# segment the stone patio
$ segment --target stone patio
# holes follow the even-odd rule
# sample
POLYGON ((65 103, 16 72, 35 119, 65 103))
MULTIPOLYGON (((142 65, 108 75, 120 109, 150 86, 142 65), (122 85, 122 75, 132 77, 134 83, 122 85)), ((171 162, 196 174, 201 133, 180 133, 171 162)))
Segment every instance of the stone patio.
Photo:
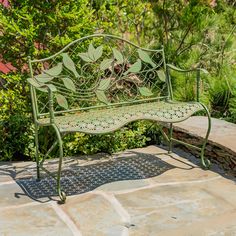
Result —
MULTIPOLYGON (((129 176, 128 180, 116 181, 112 180, 99 186, 92 186, 93 190, 79 194, 71 194, 64 205, 57 205, 57 197, 53 196, 49 198, 43 196, 33 200, 19 184, 22 178, 34 179, 35 169, 35 164, 30 162, 12 163, 1 163, 0 168, 0 235, 15 235, 19 236, 36 235, 52 235, 61 236, 78 235, 92 236, 96 235, 119 236, 129 235, 133 236, 166 235, 196 236, 207 235, 214 236, 223 235, 232 236, 236 235, 236 180, 226 175, 215 165, 208 171, 202 170, 199 166, 199 160, 179 150, 175 150, 174 154, 168 155, 165 149, 155 146, 151 146, 144 148, 131 150, 107 157, 104 153, 86 159, 70 158, 65 159, 65 168, 77 165, 94 168, 102 163, 111 167, 113 163, 117 164, 120 159, 130 161, 130 157, 143 157, 150 161, 150 157, 158 163, 165 163, 168 168, 164 168, 155 175, 148 177, 153 171, 148 160, 146 167, 132 169, 133 179, 129 176), (140 173, 147 177, 140 179, 140 173)), ((52 168, 57 163, 50 161, 52 168)), ((97 176, 99 180, 105 176, 97 176)))

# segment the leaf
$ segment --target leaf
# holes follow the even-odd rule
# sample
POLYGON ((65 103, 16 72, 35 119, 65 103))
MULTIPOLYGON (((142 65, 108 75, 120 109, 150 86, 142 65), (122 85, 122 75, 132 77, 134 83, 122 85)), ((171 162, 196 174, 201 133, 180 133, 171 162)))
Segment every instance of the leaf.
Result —
POLYGON ((98 100, 106 104, 109 104, 109 102, 104 92, 105 91, 100 90, 96 90, 98 91, 95 91, 96 97, 97 95, 98 100))
POLYGON ((62 63, 58 63, 57 65, 48 70, 45 70, 44 73, 53 77, 56 77, 61 73, 62 69, 62 63))
POLYGON ((89 57, 88 53, 80 53, 78 54, 82 59, 83 60, 86 62, 93 62, 93 60, 89 57))
POLYGON ((150 56, 144 51, 140 49, 136 50, 138 51, 139 56, 141 60, 145 62, 150 64, 151 65, 153 66, 151 67, 155 67, 156 65, 152 60, 150 56))
POLYGON ((40 85, 36 80, 32 78, 28 78, 27 80, 29 84, 30 83, 32 86, 37 87, 41 87, 41 83, 40 85))
POLYGON ((41 83, 41 84, 36 81, 36 80, 32 78, 28 78, 27 80, 28 82, 39 90, 45 92, 46 92, 47 88, 48 88, 52 91, 54 92, 58 90, 57 89, 53 84, 45 84, 41 83))
POLYGON ((76 88, 74 83, 73 82, 70 78, 61 78, 66 88, 74 92, 76 92, 76 88))
POLYGON ((58 105, 66 109, 68 109, 68 103, 66 99, 63 95, 59 94, 55 94, 55 95, 58 105))
POLYGON ((194 70, 196 69, 186 69, 188 70, 180 68, 179 68, 171 64, 167 64, 167 67, 177 71, 180 72, 189 72, 194 70))
POLYGON ((42 87, 38 88, 35 88, 38 90, 42 92, 47 92, 49 91, 45 88, 40 88, 42 87))
POLYGON ((166 80, 166 76, 164 71, 162 70, 158 70, 157 72, 159 79, 163 82, 167 81, 166 80))
POLYGON ((89 43, 88 54, 89 58, 92 59, 93 62, 95 59, 94 57, 95 49, 92 43, 90 45, 89 43))
POLYGON ((151 90, 149 88, 145 87, 138 87, 139 91, 142 96, 148 96, 146 97, 151 96, 153 95, 153 94, 151 90))
POLYGON ((42 83, 46 83, 52 80, 54 77, 47 74, 40 74, 33 77, 39 82, 42 83))
POLYGON ((96 61, 102 56, 103 50, 103 48, 104 47, 100 46, 96 48, 94 52, 94 60, 96 61))
POLYGON ((97 89, 99 90, 103 90, 103 91, 107 89, 109 87, 111 80, 110 78, 106 79, 103 79, 101 80, 97 89))
POLYGON ((138 58, 137 62, 136 62, 123 74, 126 75, 129 73, 136 73, 140 71, 142 66, 141 60, 139 59, 138 58))
POLYGON ((77 73, 75 65, 73 61, 67 53, 62 53, 63 61, 64 66, 68 69, 73 72, 76 78, 80 77, 79 76, 78 71, 77 73))
POLYGON ((104 70, 108 69, 111 65, 113 61, 113 59, 105 59, 101 62, 100 67, 101 68, 99 69, 104 70))
POLYGON ((88 52, 87 53, 79 54, 83 60, 87 61, 88 62, 94 62, 96 61, 102 56, 103 50, 102 46, 100 46, 95 49, 93 45, 94 44, 90 44, 88 50, 88 52))
POLYGON ((112 48, 113 53, 116 60, 117 60, 117 64, 122 64, 124 61, 123 54, 122 56, 121 52, 114 48, 112 48))
POLYGON ((52 84, 48 84, 44 86, 48 87, 52 92, 56 92, 57 90, 56 86, 52 84))
POLYGON ((177 71, 181 71, 183 70, 171 64, 167 64, 168 67, 177 71))
POLYGON ((200 72, 201 71, 206 74, 210 74, 209 73, 206 69, 202 68, 200 68, 200 72))

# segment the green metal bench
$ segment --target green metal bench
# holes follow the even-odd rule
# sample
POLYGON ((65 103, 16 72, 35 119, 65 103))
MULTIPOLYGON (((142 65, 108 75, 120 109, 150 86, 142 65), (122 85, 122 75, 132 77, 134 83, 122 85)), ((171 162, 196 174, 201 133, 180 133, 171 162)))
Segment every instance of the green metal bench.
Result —
POLYGON ((73 132, 81 132, 91 134, 102 134, 114 131, 133 121, 142 120, 149 120, 168 124, 169 130, 168 135, 162 129, 162 133, 169 144, 169 149, 171 153, 173 141, 187 145, 200 151, 201 161, 204 168, 209 168, 210 162, 204 156, 204 152, 211 126, 209 113, 205 105, 199 102, 200 73, 201 69, 189 70, 182 70, 166 63, 164 49, 155 50, 141 48, 130 42, 117 36, 101 34, 88 36, 74 41, 57 53, 44 59, 34 60, 29 59, 30 77, 28 81, 30 85, 35 131, 36 158, 37 164, 37 178, 40 179, 40 168, 49 173, 43 166, 44 161, 54 148, 59 147, 59 165, 56 177, 58 195, 63 203, 66 199, 66 195, 61 189, 60 183, 63 154, 63 137, 67 134, 73 132), (201 147, 194 146, 183 142, 172 137, 173 131, 173 123, 180 122, 187 119, 195 113, 204 110, 210 122, 205 137, 201 147), (170 70, 176 70, 180 72, 196 72, 196 101, 186 102, 178 102, 173 99, 173 95, 170 74, 170 70), (38 130, 44 126, 52 127, 55 131, 55 142, 43 157, 39 152, 38 130))

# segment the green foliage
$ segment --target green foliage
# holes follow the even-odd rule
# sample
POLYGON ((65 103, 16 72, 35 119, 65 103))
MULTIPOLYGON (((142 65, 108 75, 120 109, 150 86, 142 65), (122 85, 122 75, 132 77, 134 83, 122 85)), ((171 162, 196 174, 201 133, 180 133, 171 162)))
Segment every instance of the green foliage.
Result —
POLYGON ((22 115, 18 113, 18 114, 15 115, 11 115, 6 119, 0 121, 0 143, 1 147, 0 152, 0 161, 13 160, 17 161, 22 160, 31 160, 30 155, 34 153, 33 146, 33 137, 31 136, 32 130, 30 130, 30 126, 32 125, 32 121, 26 116, 22 115))
POLYGON ((62 46, 67 44, 72 41, 72 40, 90 33, 93 33, 96 27, 96 21, 93 16, 93 10, 88 5, 88 0, 72 1, 66 1, 62 0, 56 1, 42 1, 16 0, 11 2, 11 8, 7 9, 0 9, 0 26, 4 37, 0 37, 1 52, 6 60, 12 61, 17 68, 21 68, 23 64, 27 61, 27 56, 31 56, 37 58, 44 57, 59 50, 62 46))
MULTIPOLYGON (((0 4, 0 51, 4 61, 11 62, 17 69, 17 74, 14 74, 5 76, 1 73, 0 84, 0 143, 1 147, 0 154, 0 160, 21 159, 33 158, 32 152, 33 142, 33 138, 30 100, 27 96, 29 95, 25 81, 28 76, 28 70, 26 66, 28 56, 35 58, 41 58, 52 54, 60 49, 65 45, 77 38, 94 32, 98 24, 94 15, 94 11, 87 0, 73 1, 66 1, 62 0, 56 1, 46 1, 12 0, 10 8, 5 8, 0 4)), ((72 88, 67 82, 65 83, 72 88)), ((60 98, 57 99, 61 102, 60 98)))
MULTIPOLYGON (((199 67, 207 69, 210 73, 207 77, 205 75, 201 86, 202 95, 200 100, 207 102, 209 108, 212 107, 213 115, 220 117, 227 117, 233 115, 233 110, 228 110, 233 104, 232 86, 228 84, 234 83, 235 76, 236 46, 236 28, 235 1, 210 1, 198 1, 194 0, 186 1, 179 0, 175 1, 113 1, 95 1, 94 5, 96 9, 97 16, 110 21, 115 26, 113 32, 117 33, 141 45, 146 46, 148 41, 148 46, 157 47, 164 46, 168 62, 173 63, 179 67, 185 68, 194 67, 199 67), (112 12, 116 12, 116 18, 112 17, 112 12)), ((174 81, 178 88, 175 92, 176 98, 183 100, 194 99, 195 93, 194 80, 184 78, 178 74, 178 81, 174 81)))
POLYGON ((230 114, 227 119, 228 120, 232 122, 236 123, 236 94, 235 91, 232 98, 230 98, 229 103, 229 110, 230 114))
POLYGON ((150 138, 145 136, 146 132, 150 126, 150 122, 137 122, 128 125, 128 126, 120 130, 113 133, 102 135, 90 135, 86 134, 78 133, 74 135, 67 136, 65 139, 66 145, 65 143, 66 149, 66 155, 87 154, 93 154, 99 152, 106 152, 111 153, 120 151, 131 148, 141 147, 145 146, 148 141, 150 141, 150 138))
POLYGON ((13 160, 28 159, 33 147, 32 143, 33 141, 31 128, 32 124, 29 113, 31 109, 30 107, 29 100, 26 96, 27 92, 21 80, 20 76, 15 75, 9 76, 2 76, 2 86, 0 90, 0 107, 1 111, 0 116, 0 147, 1 145, 0 154, 0 160, 13 160))
MULTIPOLYGON (((0 74, 0 160, 33 158, 33 134, 30 115, 31 109, 28 88, 25 84, 28 73, 26 65, 28 56, 35 58, 43 58, 56 52, 73 40, 89 34, 103 32, 116 34, 135 42, 142 46, 158 48, 163 44, 169 62, 179 67, 200 67, 208 70, 210 75, 204 76, 201 85, 201 101, 206 102, 211 109, 214 116, 225 118, 236 123, 236 89, 235 85, 236 75, 236 43, 235 39, 236 33, 235 1, 214 1, 178 0, 174 1, 124 0, 82 0, 78 1, 72 0, 43 1, 17 0, 11 0, 11 8, 5 8, 0 4, 0 50, 3 61, 10 62, 19 70, 15 73, 6 76, 0 74)), ((148 141, 146 135, 152 134, 152 129, 148 131, 146 123, 139 122, 128 126, 131 130, 125 128, 112 134, 101 136, 92 136, 78 133, 74 136, 68 136, 66 146, 66 153, 70 155, 80 153, 94 153, 98 151, 111 152, 144 145, 148 141)), ((179 74, 173 74, 174 95, 181 100, 193 100, 195 96, 195 78, 190 75, 184 78, 179 74)), ((90 47, 87 55, 81 55, 82 59, 96 60, 102 52, 101 48, 90 47)), ((140 51, 140 59, 154 67, 155 63, 145 54, 140 51)), ((118 52, 112 50, 117 63, 122 63, 123 59, 118 52)), ((76 76, 76 69, 70 65, 68 58, 64 55, 65 63, 76 76)), ((50 131, 42 130, 42 137, 50 141, 50 131)), ((68 81, 62 82, 73 91, 73 85, 68 81)), ((140 92, 148 95, 152 92, 142 88, 140 92)), ((133 69, 138 70, 141 63, 137 62, 133 69)), ((161 71, 159 73, 160 80, 165 80, 161 71)), ((99 94, 102 100, 104 100, 103 94, 99 94)))
MULTIPOLYGON (((197 85, 196 72, 183 73, 181 72, 171 71, 172 86, 174 91, 174 99, 181 101, 196 101, 197 97, 197 85)), ((201 73, 200 90, 200 101, 207 105, 210 109, 211 107, 209 92, 209 84, 207 79, 207 75, 204 75, 204 73, 201 73)))
MULTIPOLYGON (((235 3, 228 1, 188 1, 154 1, 151 3, 155 16, 153 22, 153 27, 156 31, 149 35, 156 35, 157 40, 157 44, 164 44, 168 60, 178 66, 184 68, 199 67, 207 69, 209 75, 204 75, 201 84, 201 101, 205 102, 212 111, 212 115, 219 117, 230 118, 235 112, 234 108, 235 97, 234 93, 235 89, 236 57, 236 44, 235 40, 236 34, 236 26, 235 3)), ((196 95, 195 81, 192 75, 184 77, 180 74, 175 73, 173 76, 174 94, 176 98, 185 101, 194 99, 196 95)))

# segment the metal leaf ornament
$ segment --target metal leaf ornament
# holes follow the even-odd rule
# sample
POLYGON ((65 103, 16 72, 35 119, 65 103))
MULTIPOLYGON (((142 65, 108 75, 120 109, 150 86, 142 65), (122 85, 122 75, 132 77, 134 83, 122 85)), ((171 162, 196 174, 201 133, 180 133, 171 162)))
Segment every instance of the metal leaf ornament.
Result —
POLYGON ((142 96, 144 96, 148 97, 153 95, 152 91, 148 88, 146 87, 138 87, 139 91, 142 96))
POLYGON ((79 75, 76 69, 76 67, 73 61, 67 53, 62 53, 63 61, 64 66, 73 73, 76 78, 79 78, 79 75))
POLYGON ((148 53, 140 49, 136 50, 138 51, 139 56, 141 60, 149 64, 153 67, 156 67, 156 65, 152 60, 150 56, 149 57, 148 53))
POLYGON ((136 73, 140 71, 142 66, 141 60, 139 59, 138 58, 137 62, 136 62, 132 65, 131 66, 124 74, 125 75, 127 75, 129 73, 136 73))

